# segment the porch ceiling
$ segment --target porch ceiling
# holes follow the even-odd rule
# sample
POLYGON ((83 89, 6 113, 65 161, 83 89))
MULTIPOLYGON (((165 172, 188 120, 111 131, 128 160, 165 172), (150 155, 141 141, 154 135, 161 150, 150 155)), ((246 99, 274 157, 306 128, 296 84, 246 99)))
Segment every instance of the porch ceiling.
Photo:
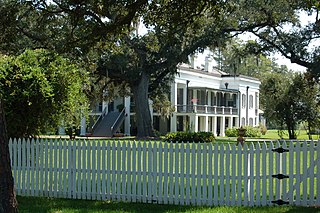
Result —
POLYGON ((192 85, 187 88, 192 89, 205 90, 209 90, 223 92, 227 92, 238 93, 239 91, 235 89, 218 89, 206 87, 196 86, 192 86, 192 85))

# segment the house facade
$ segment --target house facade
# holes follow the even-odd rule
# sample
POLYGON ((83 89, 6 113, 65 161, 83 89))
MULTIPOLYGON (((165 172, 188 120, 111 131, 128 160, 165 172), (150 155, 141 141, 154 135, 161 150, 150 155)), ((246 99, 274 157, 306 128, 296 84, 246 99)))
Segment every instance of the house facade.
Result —
MULTIPOLYGON (((255 126, 259 126, 259 91, 260 81, 255 78, 239 75, 233 76, 213 68, 207 59, 203 68, 196 67, 191 59, 191 64, 182 64, 178 66, 176 75, 174 80, 171 84, 170 101, 175 110, 168 118, 163 118, 154 110, 150 100, 150 111, 153 119, 154 129, 163 134, 168 132, 185 131, 208 131, 212 132, 217 136, 225 136, 225 131, 228 127, 255 126)), ((111 136, 117 131, 127 135, 135 135, 136 131, 135 126, 135 121, 134 104, 129 96, 115 100, 111 103, 101 102, 91 114, 91 118, 95 117, 95 121, 88 124, 84 119, 81 124, 81 135, 85 135, 91 132, 93 136, 111 136), (108 135, 105 134, 107 128, 108 130, 108 135), (100 127, 103 131, 97 131, 100 127)))

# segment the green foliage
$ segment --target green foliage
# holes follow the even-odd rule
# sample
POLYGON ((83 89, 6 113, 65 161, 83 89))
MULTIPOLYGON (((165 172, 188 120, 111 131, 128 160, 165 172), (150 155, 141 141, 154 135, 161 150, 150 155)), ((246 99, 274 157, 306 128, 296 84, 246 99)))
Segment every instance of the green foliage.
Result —
POLYGON ((264 115, 268 120, 276 123, 280 127, 284 126, 287 128, 290 140, 296 138, 295 130, 300 122, 307 121, 310 127, 316 127, 319 123, 320 110, 319 109, 319 84, 311 79, 308 78, 308 75, 295 74, 291 73, 283 74, 274 73, 265 75, 261 85, 261 104, 263 107, 264 115))
POLYGON ((244 128, 246 129, 245 136, 246 137, 252 138, 261 137, 260 127, 259 129, 259 127, 245 126, 244 128))
POLYGON ((267 133, 267 127, 261 123, 260 122, 259 126, 261 134, 264 135, 267 133))
POLYGON ((227 128, 225 131, 225 135, 228 137, 237 137, 238 135, 238 130, 237 129, 239 128, 234 127, 232 128, 227 128))
POLYGON ((153 97, 153 108, 160 114, 162 118, 169 118, 170 114, 175 111, 175 109, 171 104, 171 103, 168 98, 168 95, 164 94, 160 94, 155 97, 153 97))
POLYGON ((16 57, 12 57, 4 56, 0 58, 0 93, 3 98, 9 137, 26 137, 40 134, 57 127, 62 124, 66 127, 79 127, 81 116, 85 115, 87 111, 87 99, 83 91, 84 87, 87 82, 87 74, 69 61, 58 55, 45 50, 40 49, 38 50, 27 50, 22 54, 16 57))
POLYGON ((165 141, 170 142, 179 142, 177 143, 186 142, 192 142, 201 143, 208 142, 212 142, 215 140, 214 136, 212 132, 173 132, 171 133, 167 133, 165 137, 165 141))
MULTIPOLYGON (((260 137, 261 137, 261 132, 259 127, 246 126, 242 127, 246 130, 245 133, 245 137, 255 138, 260 137)), ((238 127, 235 127, 231 128, 227 128, 225 132, 226 136, 229 137, 237 137, 238 135, 238 127)))

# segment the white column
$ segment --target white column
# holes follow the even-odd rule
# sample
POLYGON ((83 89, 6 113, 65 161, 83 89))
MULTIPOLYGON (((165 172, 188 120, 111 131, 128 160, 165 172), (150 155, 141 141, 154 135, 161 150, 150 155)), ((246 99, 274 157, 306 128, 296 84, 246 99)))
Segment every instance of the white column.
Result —
POLYGON ((231 128, 232 128, 233 120, 235 118, 231 117, 229 119, 228 127, 231 128))
POLYGON ((216 137, 217 133, 217 116, 214 116, 213 119, 212 125, 213 133, 216 137))
POLYGON ((129 136, 130 134, 130 95, 129 97, 125 97, 124 103, 125 109, 125 113, 126 115, 124 123, 124 134, 129 136))
POLYGON ((177 120, 176 113, 173 113, 170 120, 170 132, 176 132, 177 130, 177 120))
POLYGON ((177 108, 177 83, 175 82, 174 81, 171 85, 171 96, 170 98, 171 102, 171 106, 172 104, 175 108, 175 111, 177 111, 176 106, 177 108))
POLYGON ((234 117, 235 121, 235 127, 240 127, 239 124, 239 122, 240 118, 236 117, 234 117))
POLYGON ((213 106, 217 106, 217 91, 214 91, 215 103, 212 103, 213 106))
POLYGON ((212 92, 211 91, 207 91, 208 95, 207 98, 208 98, 207 102, 208 106, 212 106, 211 99, 212 92))
POLYGON ((153 101, 149 99, 149 107, 151 119, 152 123, 153 121, 153 101))
POLYGON ((186 112, 187 111, 187 107, 188 103, 187 102, 188 97, 186 96, 188 95, 187 91, 188 87, 187 89, 187 84, 185 84, 185 86, 183 90, 183 111, 186 112))
POLYGON ((225 116, 221 117, 221 122, 220 125, 221 123, 220 128, 220 136, 225 136, 225 117, 223 117, 225 116))
POLYGON ((85 136, 86 134, 86 118, 84 117, 81 119, 81 123, 80 126, 81 124, 80 129, 80 136, 85 136))
POLYGON ((187 105, 187 97, 188 99, 187 94, 187 84, 185 84, 185 86, 183 90, 183 105, 187 105))
POLYGON ((198 132, 199 126, 198 128, 199 123, 198 125, 198 119, 199 121, 197 114, 194 119, 194 124, 195 128, 194 132, 198 132))
POLYGON ((209 129, 208 126, 208 117, 206 114, 205 119, 205 130, 207 133, 209 129))
MULTIPOLYGON (((192 99, 196 99, 197 100, 197 90, 192 90, 193 96, 192 94, 192 99)), ((193 110, 196 114, 197 111, 197 106, 196 108, 197 102, 197 101, 194 101, 192 105, 194 105, 193 110)), ((197 122, 198 124, 198 121, 197 122)))
POLYGON ((103 101, 102 104, 102 110, 103 112, 106 107, 106 113, 108 113, 108 102, 107 101, 103 101))

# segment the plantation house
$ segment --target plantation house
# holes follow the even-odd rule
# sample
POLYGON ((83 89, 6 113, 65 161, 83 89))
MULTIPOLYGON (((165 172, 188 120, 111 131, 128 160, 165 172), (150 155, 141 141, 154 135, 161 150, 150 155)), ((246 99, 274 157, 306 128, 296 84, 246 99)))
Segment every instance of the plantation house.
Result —
MULTIPOLYGON (((206 57, 205 64, 201 66, 197 66, 197 57, 192 57, 189 64, 183 64, 179 65, 174 81, 171 85, 171 90, 170 97, 171 103, 175 110, 168 118, 163 118, 154 110, 150 100, 150 109, 153 119, 154 129, 163 134, 169 132, 184 131, 188 130, 193 131, 209 131, 219 136, 224 136, 226 128, 231 127, 236 127, 248 125, 255 126, 259 125, 259 88, 260 82, 258 79, 241 75, 231 75, 218 70, 213 67, 208 57, 206 57)), ((134 104, 129 96, 109 102, 100 102, 90 114, 90 123, 83 119, 81 123, 81 135, 104 136, 111 136, 116 132, 120 132, 126 135, 135 135, 136 131, 135 126, 135 121, 134 104)))

